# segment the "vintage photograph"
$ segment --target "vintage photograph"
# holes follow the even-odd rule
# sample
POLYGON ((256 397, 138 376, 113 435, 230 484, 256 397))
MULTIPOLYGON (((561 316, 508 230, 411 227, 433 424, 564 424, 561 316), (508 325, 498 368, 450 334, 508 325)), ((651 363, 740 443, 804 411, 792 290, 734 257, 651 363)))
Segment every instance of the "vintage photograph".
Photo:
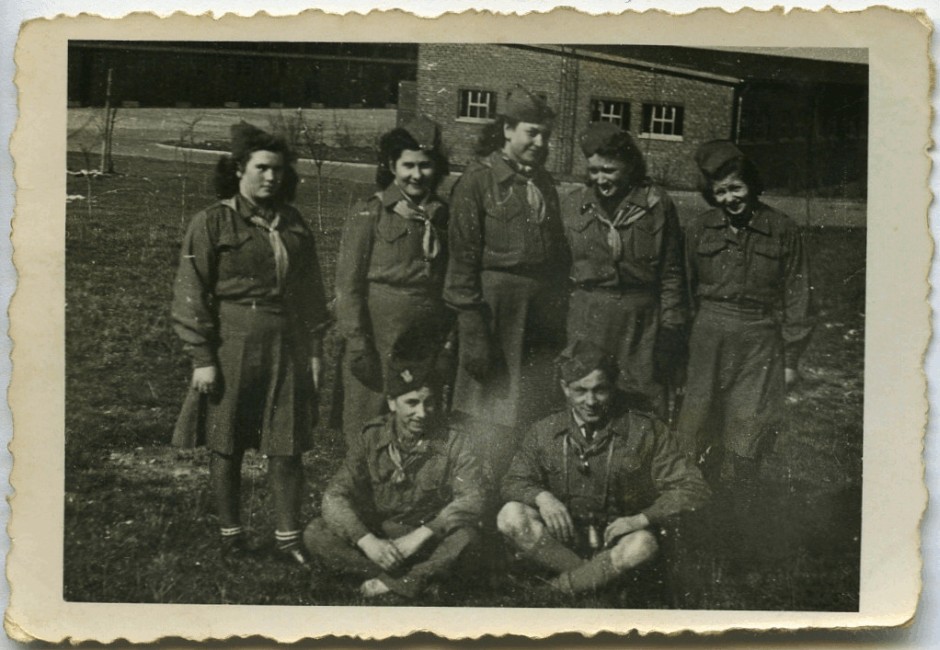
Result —
POLYGON ((65 427, 62 598, 69 603, 300 605, 860 612, 867 248, 869 160, 869 49, 841 47, 734 48, 715 45, 68 40, 65 249, 65 427))

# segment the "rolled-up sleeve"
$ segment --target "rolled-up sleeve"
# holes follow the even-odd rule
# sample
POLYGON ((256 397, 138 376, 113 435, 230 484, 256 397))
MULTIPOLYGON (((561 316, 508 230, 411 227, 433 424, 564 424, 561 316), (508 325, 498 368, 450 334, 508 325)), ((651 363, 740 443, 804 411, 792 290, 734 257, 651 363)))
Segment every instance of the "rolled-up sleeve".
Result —
POLYGON ((194 367, 216 365, 217 325, 213 302, 213 289, 216 278, 216 253, 210 236, 207 212, 200 212, 193 217, 182 243, 179 265, 174 285, 171 315, 174 330, 183 342, 192 359, 194 367))
POLYGON ((484 497, 480 461, 472 450, 465 434, 459 433, 454 436, 448 453, 451 470, 450 482, 453 498, 438 514, 435 518, 426 524, 437 536, 446 536, 458 528, 479 526, 484 503, 484 497))
POLYGON ((657 522, 683 511, 693 510, 705 504, 710 496, 710 491, 698 468, 686 457, 679 452, 676 440, 666 425, 656 421, 647 452, 651 477, 658 496, 650 506, 642 511, 652 523, 657 522))

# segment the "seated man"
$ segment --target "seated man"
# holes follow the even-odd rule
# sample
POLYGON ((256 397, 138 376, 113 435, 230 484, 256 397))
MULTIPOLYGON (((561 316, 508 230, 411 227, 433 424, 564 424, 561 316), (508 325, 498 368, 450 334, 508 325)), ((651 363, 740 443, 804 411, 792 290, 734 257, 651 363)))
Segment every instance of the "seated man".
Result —
POLYGON ((392 357, 387 370, 386 393, 390 413, 367 423, 357 440, 352 441, 344 464, 329 484, 323 497, 322 518, 311 521, 304 534, 305 547, 335 570, 364 578, 359 591, 368 598, 392 592, 410 599, 423 591, 433 580, 446 574, 469 545, 477 540, 483 495, 479 463, 463 434, 446 424, 438 409, 438 384, 432 362, 392 357))
POLYGON ((502 496, 507 502, 497 515, 497 528, 522 551, 523 556, 556 574, 550 586, 569 594, 597 589, 654 557, 658 550, 657 536, 650 530, 653 525, 684 510, 691 510, 705 503, 710 493, 698 469, 681 454, 667 426, 650 415, 626 410, 614 390, 616 368, 608 355, 591 342, 575 341, 558 358, 558 370, 568 407, 533 424, 502 483, 502 496))

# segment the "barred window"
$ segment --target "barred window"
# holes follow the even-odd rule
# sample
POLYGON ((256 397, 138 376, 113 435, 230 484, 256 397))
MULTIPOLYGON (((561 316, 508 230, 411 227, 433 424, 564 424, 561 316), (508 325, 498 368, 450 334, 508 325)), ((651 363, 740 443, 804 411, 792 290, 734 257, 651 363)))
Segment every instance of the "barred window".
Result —
POLYGON ((459 119, 475 120, 486 121, 494 119, 496 112, 496 93, 491 91, 472 89, 463 89, 459 91, 460 97, 460 102, 458 116, 459 119))
POLYGON ((679 105, 661 104, 643 104, 643 121, 641 135, 655 139, 681 140, 683 133, 684 107, 679 105))
POLYGON ((601 99, 594 99, 592 103, 591 122, 610 122, 617 125, 623 130, 629 130, 630 114, 630 104, 624 101, 601 99))

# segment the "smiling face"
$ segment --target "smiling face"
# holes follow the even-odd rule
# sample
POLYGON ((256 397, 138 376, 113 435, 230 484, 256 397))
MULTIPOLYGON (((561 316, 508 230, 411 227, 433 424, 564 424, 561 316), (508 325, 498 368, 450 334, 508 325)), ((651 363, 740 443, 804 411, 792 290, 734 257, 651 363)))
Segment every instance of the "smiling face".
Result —
POLYGON ((281 186, 284 175, 284 160, 282 154, 264 150, 253 151, 245 164, 240 166, 236 173, 239 179, 239 192, 252 203, 264 203, 275 198, 281 186))
POLYGON ((551 126, 547 124, 539 124, 523 122, 519 122, 514 126, 505 125, 503 130, 505 139, 503 151, 510 159, 518 163, 529 166, 541 165, 547 156, 548 144, 551 134, 551 126))
POLYGON ((608 198, 613 196, 629 187, 629 171, 625 162, 619 159, 607 157, 600 154, 594 154, 587 159, 589 181, 596 189, 599 195, 608 198))
POLYGON ((419 201, 427 195, 432 185, 436 172, 434 162, 427 152, 419 150, 411 150, 405 149, 397 159, 389 162, 389 167, 394 176, 394 181, 409 198, 419 201))
POLYGON ((396 422, 396 430, 400 433, 406 433, 416 437, 421 437, 427 429, 429 423, 436 413, 437 409, 436 395, 428 386, 418 389, 387 400, 389 409, 394 415, 396 422))
POLYGON ((569 406, 582 422, 594 424, 606 421, 611 403, 613 391, 612 383, 605 370, 597 369, 580 379, 572 382, 561 382, 561 386, 569 406))
POLYGON ((738 173, 733 173, 712 183, 712 194, 717 205, 730 217, 739 217, 752 208, 752 204, 756 199, 748 185, 742 179, 738 173))

